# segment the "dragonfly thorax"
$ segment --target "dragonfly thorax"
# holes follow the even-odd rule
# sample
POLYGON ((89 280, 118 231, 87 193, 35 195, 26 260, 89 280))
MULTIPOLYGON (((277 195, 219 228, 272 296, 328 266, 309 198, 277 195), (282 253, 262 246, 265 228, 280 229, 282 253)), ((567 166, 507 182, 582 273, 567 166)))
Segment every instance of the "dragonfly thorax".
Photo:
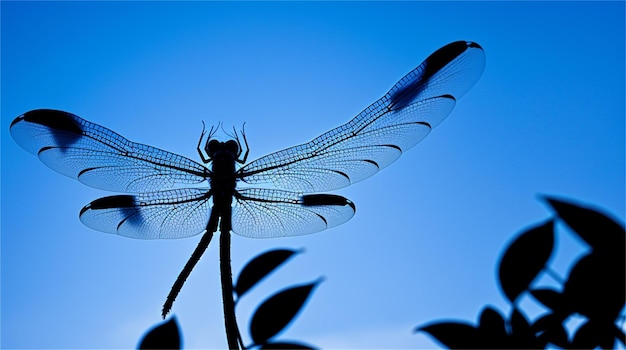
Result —
POLYGON ((236 186, 235 165, 239 155, 239 147, 236 141, 232 140, 222 142, 215 140, 210 140, 206 146, 206 150, 211 162, 212 175, 209 181, 214 195, 213 200, 219 202, 223 201, 229 204, 236 186))
POLYGON ((238 155, 238 146, 236 142, 232 140, 222 142, 215 140, 211 140, 207 147, 208 154, 212 163, 213 180, 222 179, 228 179, 233 178, 233 174, 235 173, 235 165, 238 155))

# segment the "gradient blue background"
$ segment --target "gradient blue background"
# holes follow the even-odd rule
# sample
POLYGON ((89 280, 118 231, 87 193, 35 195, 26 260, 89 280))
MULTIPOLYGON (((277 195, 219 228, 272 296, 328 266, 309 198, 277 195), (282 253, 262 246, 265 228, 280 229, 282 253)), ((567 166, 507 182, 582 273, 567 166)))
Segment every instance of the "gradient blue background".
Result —
MULTIPOLYGON (((357 216, 340 227, 313 235, 287 239, 255 240, 233 236, 233 268, 236 273, 253 255, 277 246, 306 249, 241 301, 237 311, 242 331, 248 342, 248 322, 252 309, 275 290, 326 277, 294 324, 279 338, 304 341, 323 348, 415 348, 436 346, 426 335, 411 333, 415 326, 449 317, 474 322, 486 303, 509 313, 494 276, 500 253, 516 233, 551 216, 550 210, 538 200, 537 194, 559 195, 598 205, 625 220, 624 2, 545 2, 259 3, 125 3, 23 3, 1 2, 2 260, 2 348, 134 348, 144 331, 160 320, 160 309, 172 283, 200 238, 144 242, 93 231, 79 223, 78 214, 83 205, 106 194, 53 172, 15 144, 8 133, 10 121, 31 108, 60 108, 112 129, 126 137, 197 159, 195 148, 203 120, 209 125, 222 121, 228 127, 246 124, 252 159, 306 141, 352 118, 436 49, 455 40, 478 41, 486 50, 487 68, 478 83, 458 104, 452 115, 425 140, 385 170, 366 181, 337 192, 356 202, 357 216)), ((225 347, 219 282, 217 244, 212 244, 184 287, 172 310, 183 328, 185 348, 225 347)), ((564 276, 570 263, 586 248, 560 230, 553 267, 564 276)), ((527 298, 531 318, 542 312, 527 298)), ((537 283, 555 285, 549 278, 537 283)))

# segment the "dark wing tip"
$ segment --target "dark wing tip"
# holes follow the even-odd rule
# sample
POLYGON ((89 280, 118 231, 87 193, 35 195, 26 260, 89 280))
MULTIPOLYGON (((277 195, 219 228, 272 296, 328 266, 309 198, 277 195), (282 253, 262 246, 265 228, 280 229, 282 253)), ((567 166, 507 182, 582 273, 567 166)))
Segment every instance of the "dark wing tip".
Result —
POLYGON ((136 238, 156 238, 157 236, 150 234, 148 236, 140 230, 141 226, 145 223, 145 218, 140 207, 142 203, 137 201, 136 197, 132 195, 115 195, 96 199, 81 209, 79 216, 80 220, 87 226, 95 230, 108 233, 119 234, 129 237, 136 238))
POLYGON ((76 120, 74 115, 70 113, 58 110, 46 109, 36 109, 25 113, 17 118, 11 123, 11 127, 22 121, 38 124, 57 130, 61 130, 79 134, 82 134, 82 129, 76 120))
POLYGON ((305 206, 322 206, 327 205, 340 206, 344 206, 348 205, 354 210, 356 209, 354 203, 346 198, 338 195, 328 194, 312 194, 308 195, 302 195, 302 204, 305 206))
MULTIPOLYGON (((421 93, 428 85, 429 80, 438 72, 447 65, 459 57, 469 49, 483 49, 480 45, 474 42, 468 41, 455 41, 440 48, 427 57, 425 61, 420 65, 421 71, 416 75, 411 76, 405 86, 398 90, 393 92, 391 96, 391 109, 401 109, 414 101, 415 97, 421 93)), ((442 97, 449 97, 456 98, 447 94, 442 97)))
POLYGON ((81 210, 80 215, 81 215, 88 210, 99 210, 117 208, 125 208, 132 207, 136 205, 135 197, 131 195, 117 195, 113 196, 110 196, 97 199, 93 201, 87 205, 81 210))
POLYGON ((482 50, 482 47, 478 44, 474 42, 464 41, 456 41, 442 47, 430 55, 425 61, 425 68, 423 76, 423 80, 427 80, 434 74, 442 68, 458 57, 470 48, 477 48, 482 50))

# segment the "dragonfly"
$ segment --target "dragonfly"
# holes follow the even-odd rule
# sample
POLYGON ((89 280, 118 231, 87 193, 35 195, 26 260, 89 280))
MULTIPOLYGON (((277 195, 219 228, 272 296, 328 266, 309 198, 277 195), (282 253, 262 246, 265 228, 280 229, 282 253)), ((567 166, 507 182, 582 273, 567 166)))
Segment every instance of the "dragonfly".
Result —
POLYGON ((240 135, 235 131, 226 142, 219 141, 214 137, 217 127, 202 131, 197 149, 201 162, 151 146, 131 141, 107 128, 65 111, 46 109, 33 110, 20 115, 11 123, 10 132, 17 144, 40 159, 49 168, 93 188, 122 193, 97 199, 83 207, 79 214, 82 223, 95 230, 137 239, 177 239, 203 234, 199 244, 176 281, 163 309, 163 318, 167 314, 183 284, 210 243, 212 235, 219 229, 222 236, 237 235, 253 238, 289 237, 314 233, 345 223, 353 217, 356 211, 355 203, 344 197, 324 192, 336 190, 366 179, 389 165, 427 136, 453 109, 457 100, 475 84, 484 70, 485 56, 480 44, 468 41, 457 41, 440 48, 398 82, 383 96, 370 105, 348 122, 325 133, 306 143, 287 148, 246 163, 249 149, 243 127, 240 135))

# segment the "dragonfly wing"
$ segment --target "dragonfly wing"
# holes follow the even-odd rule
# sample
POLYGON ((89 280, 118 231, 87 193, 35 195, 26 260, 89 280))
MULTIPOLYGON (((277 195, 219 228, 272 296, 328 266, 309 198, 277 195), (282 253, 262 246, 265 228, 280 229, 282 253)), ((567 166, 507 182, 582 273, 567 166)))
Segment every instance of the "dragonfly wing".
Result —
POLYGON ((257 188, 245 188, 237 191, 233 202, 232 219, 232 231, 238 235, 253 238, 270 238, 296 236, 314 233, 345 223, 352 218, 355 212, 355 204, 343 197, 329 194, 305 195, 298 193, 273 189, 257 188))
POLYGON ((282 150, 258 159, 238 170, 240 178, 247 183, 270 183, 279 188, 308 192, 327 191, 344 187, 367 178, 394 161, 404 152, 419 142, 451 112, 457 100, 474 85, 482 73, 485 63, 484 51, 477 43, 460 41, 445 46, 429 56, 422 64, 409 73, 393 86, 389 92, 369 106, 349 122, 325 133, 307 143, 282 150))
POLYGON ((41 109, 28 112, 16 118, 12 123, 10 129, 11 135, 20 146, 29 152, 38 156, 45 165, 62 174, 76 179, 88 186, 106 190, 131 193, 149 192, 172 187, 176 184, 198 183, 203 181, 211 174, 206 167, 188 158, 143 144, 132 142, 104 127, 90 122, 70 113, 54 110, 41 109))
POLYGON ((119 195, 100 198, 90 203, 81 210, 80 219, 86 226, 98 231, 139 239, 164 239, 185 238, 204 232, 207 226, 211 212, 211 192, 207 189, 186 188, 133 195, 119 195))

